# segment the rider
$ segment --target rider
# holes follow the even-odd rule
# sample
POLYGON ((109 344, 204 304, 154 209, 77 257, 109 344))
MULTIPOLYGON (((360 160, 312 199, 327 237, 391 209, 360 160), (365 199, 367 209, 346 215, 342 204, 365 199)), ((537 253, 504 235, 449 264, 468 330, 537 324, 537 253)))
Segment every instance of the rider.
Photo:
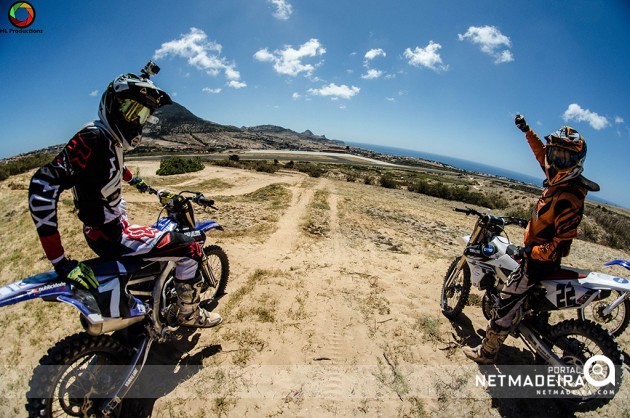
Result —
POLYGON ((510 274, 493 311, 492 318, 488 324, 485 337, 479 346, 463 348, 465 355, 480 364, 491 364, 495 362, 501 345, 520 320, 520 308, 528 291, 540 280, 553 271, 560 268, 561 258, 568 255, 572 241, 577 235, 577 228, 582 218, 585 198, 588 191, 599 191, 599 186, 581 175, 587 150, 584 138, 573 128, 565 126, 545 137, 546 146, 527 124, 522 115, 516 115, 515 125, 523 132, 537 160, 545 173, 544 189, 526 229, 524 236, 524 247, 519 248, 517 256, 522 258, 522 262, 517 269, 510 274))
POLYGON ((176 265, 177 319, 181 326, 212 327, 223 321, 220 315, 207 311, 199 306, 202 278, 197 272, 203 253, 201 246, 191 238, 177 232, 165 232, 152 228, 129 224, 126 211, 126 203, 121 194, 123 179, 142 193, 150 189, 142 179, 133 176, 123 162, 123 150, 129 150, 140 144, 143 125, 158 108, 173 103, 169 95, 155 85, 149 78, 160 70, 158 66, 150 62, 140 75, 122 74, 109 84, 102 96, 98 113, 99 119, 85 125, 70 140, 52 162, 43 166, 33 175, 29 189, 29 207, 44 251, 60 278, 82 289, 95 289, 99 286, 90 267, 83 263, 66 257, 57 225, 57 206, 62 190, 72 189, 79 219, 83 222, 83 231, 89 247, 101 257, 141 256, 145 259, 174 261, 176 265))

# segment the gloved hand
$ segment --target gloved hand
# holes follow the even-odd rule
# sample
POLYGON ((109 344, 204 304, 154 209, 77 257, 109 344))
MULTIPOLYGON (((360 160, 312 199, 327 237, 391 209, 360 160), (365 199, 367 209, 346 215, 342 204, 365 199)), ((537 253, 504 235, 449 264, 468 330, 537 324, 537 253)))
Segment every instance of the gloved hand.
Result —
POLYGON ((55 270, 59 276, 59 278, 66 281, 67 283, 72 284, 81 289, 85 290, 89 290, 98 288, 99 284, 91 268, 84 264, 75 260, 65 258, 54 265, 55 270))
POLYGON ((527 246, 525 247, 510 245, 507 249, 507 254, 511 256, 516 260, 520 260, 526 257, 528 257, 531 253, 531 247, 527 246))
POLYGON ((130 185, 136 187, 139 192, 143 193, 149 190, 149 187, 142 179, 138 177, 133 177, 129 182, 130 185))
POLYGON ((527 133, 530 129, 526 122, 524 117, 522 115, 518 114, 515 118, 515 123, 518 129, 519 129, 523 132, 527 133))

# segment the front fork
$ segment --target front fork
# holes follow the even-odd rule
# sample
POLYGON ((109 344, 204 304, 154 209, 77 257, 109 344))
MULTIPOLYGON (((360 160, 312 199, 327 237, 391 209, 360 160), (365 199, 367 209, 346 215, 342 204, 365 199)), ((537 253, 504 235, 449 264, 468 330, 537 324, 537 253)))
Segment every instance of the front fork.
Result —
POLYGON ((620 297, 604 308, 602 312, 603 316, 607 316, 608 315, 617 307, 621 304, 630 296, 630 292, 623 292, 620 297))
POLYGON ((214 274, 211 268, 209 268, 208 257, 204 252, 200 266, 202 275, 205 277, 206 285, 215 288, 218 284, 218 280, 214 274))

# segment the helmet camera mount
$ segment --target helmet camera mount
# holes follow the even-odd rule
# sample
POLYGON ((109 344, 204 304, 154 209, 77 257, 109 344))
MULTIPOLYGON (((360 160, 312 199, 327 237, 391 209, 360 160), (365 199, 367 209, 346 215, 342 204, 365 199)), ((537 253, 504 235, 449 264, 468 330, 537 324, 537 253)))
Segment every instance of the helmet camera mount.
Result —
POLYGON ((152 76, 158 74, 160 70, 160 67, 152 61, 148 61, 148 62, 145 66, 141 71, 141 73, 142 77, 148 79, 152 76))

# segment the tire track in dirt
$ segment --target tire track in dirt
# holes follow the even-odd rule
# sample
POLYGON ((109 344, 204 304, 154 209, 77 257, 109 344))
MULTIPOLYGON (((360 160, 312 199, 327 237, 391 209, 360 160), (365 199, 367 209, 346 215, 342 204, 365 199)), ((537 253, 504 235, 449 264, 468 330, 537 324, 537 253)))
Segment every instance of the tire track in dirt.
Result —
POLYGON ((329 263, 325 270, 326 278, 318 283, 319 293, 318 300, 319 310, 313 339, 319 348, 315 358, 326 359, 323 370, 314 377, 324 381, 319 384, 319 396, 324 399, 347 399, 359 383, 353 373, 348 373, 349 369, 358 362, 363 362, 361 352, 368 342, 365 338, 365 327, 361 325, 360 315, 352 307, 352 284, 348 279, 348 272, 358 268, 342 233, 339 210, 340 194, 332 181, 328 180, 324 185, 328 192, 329 222, 330 231, 327 239, 321 241, 318 245, 322 254, 320 258, 328 260, 329 263))

